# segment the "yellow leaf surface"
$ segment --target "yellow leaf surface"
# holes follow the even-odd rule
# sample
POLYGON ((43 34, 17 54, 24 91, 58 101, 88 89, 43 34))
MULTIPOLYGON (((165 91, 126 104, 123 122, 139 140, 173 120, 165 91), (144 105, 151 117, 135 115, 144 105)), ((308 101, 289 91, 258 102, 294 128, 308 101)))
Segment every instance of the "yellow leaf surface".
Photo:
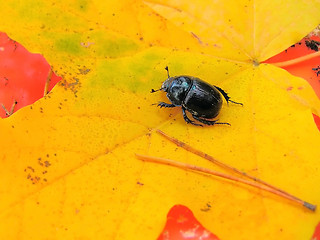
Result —
POLYGON ((135 153, 163 157, 219 170, 210 163, 179 148, 156 134, 154 130, 159 129, 225 162, 273 184, 311 203, 320 205, 320 171, 318 165, 320 157, 320 136, 310 113, 320 113, 320 102, 307 82, 271 65, 258 63, 290 46, 309 32, 320 22, 320 5, 316 0, 305 3, 298 1, 187 1, 88 1, 84 0, 44 1, 18 1, 8 0, 0 7, 0 13, 6 20, 0 22, 0 28, 31 51, 43 54, 58 75, 64 78, 46 97, 19 111, 9 118, 0 120, 1 139, 0 200, 0 239, 155 239, 163 228, 166 214, 174 204, 187 205, 203 225, 222 239, 309 239, 320 217, 319 212, 310 212, 293 203, 262 191, 220 179, 166 166, 143 162, 135 158, 135 153), (187 75, 196 76, 227 91, 233 101, 243 102, 244 106, 224 104, 218 121, 231 123, 231 126, 197 127, 184 123, 180 108, 158 109, 153 103, 168 101, 164 93, 150 93, 151 88, 159 88, 167 76, 164 68, 168 64, 171 75, 187 75), (212 206, 210 211, 201 211, 208 203, 212 206))

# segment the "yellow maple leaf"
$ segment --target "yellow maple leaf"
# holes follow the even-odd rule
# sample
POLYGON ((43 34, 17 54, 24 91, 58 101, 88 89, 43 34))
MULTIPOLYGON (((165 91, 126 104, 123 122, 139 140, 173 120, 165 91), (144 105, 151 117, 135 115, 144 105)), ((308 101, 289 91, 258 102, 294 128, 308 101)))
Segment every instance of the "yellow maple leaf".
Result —
POLYGON ((30 106, 19 111, 9 118, 0 120, 1 133, 0 208, 1 214, 0 239, 155 239, 163 227, 166 214, 175 203, 188 206, 203 225, 222 239, 308 239, 320 217, 318 212, 312 213, 276 196, 247 187, 179 169, 138 161, 133 154, 138 153, 169 158, 214 169, 213 165, 181 149, 157 135, 154 130, 159 129, 225 162, 282 188, 315 204, 320 204, 320 171, 318 167, 320 137, 311 113, 320 113, 320 103, 310 87, 303 79, 295 77, 275 66, 260 63, 301 39, 320 22, 320 4, 316 1, 303 2, 299 1, 195 1, 88 1, 84 0, 44 1, 23 1, 9 0, 1 5, 0 14, 6 19, 0 23, 0 29, 32 51, 43 54, 58 75, 63 76, 64 81, 60 82, 49 95, 30 106), (233 100, 242 102, 244 106, 225 104, 218 119, 222 122, 230 122, 231 126, 199 127, 185 124, 180 109, 160 109, 151 104, 167 100, 164 93, 150 93, 150 89, 159 88, 167 76, 164 68, 168 65, 172 75, 187 75, 196 76, 227 91, 233 100), (201 211, 209 202, 212 207, 210 211, 201 211))

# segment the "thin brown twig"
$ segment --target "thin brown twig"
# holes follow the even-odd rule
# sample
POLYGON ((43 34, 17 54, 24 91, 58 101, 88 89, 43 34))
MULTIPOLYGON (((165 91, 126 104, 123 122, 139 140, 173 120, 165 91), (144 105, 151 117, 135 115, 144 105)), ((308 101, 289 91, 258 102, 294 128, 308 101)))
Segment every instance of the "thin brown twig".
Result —
POLYGON ((8 111, 4 105, 5 104, 1 104, 1 105, 5 112, 7 116, 11 116, 13 114, 15 106, 16 106, 17 102, 16 100, 15 100, 11 107, 10 111, 8 111))
POLYGON ((44 95, 45 97, 48 93, 48 90, 49 86, 52 76, 53 71, 51 65, 50 68, 45 84, 44 91, 44 95))
POLYGON ((266 186, 271 189, 273 189, 282 194, 287 196, 288 198, 293 199, 300 203, 307 208, 315 212, 316 206, 302 200, 297 197, 290 194, 285 191, 266 182, 260 179, 250 175, 245 172, 238 169, 234 167, 228 165, 222 162, 203 152, 194 148, 187 144, 181 141, 168 135, 162 131, 160 130, 156 130, 157 132, 158 133, 164 137, 178 146, 183 148, 188 151, 193 153, 209 161, 226 169, 231 170, 254 181, 266 186))
POLYGON ((12 115, 14 111, 14 109, 17 103, 16 99, 12 105, 10 112, 10 115, 12 115))
POLYGON ((5 112, 7 116, 10 116, 10 112, 8 111, 4 105, 5 104, 1 104, 1 105, 5 112))
MULTIPOLYGON (((212 170, 205 168, 185 163, 179 162, 169 159, 162 158, 137 154, 136 153, 136 157, 141 160, 146 161, 164 164, 184 169, 187 169, 216 176, 238 182, 258 188, 269 192, 300 204, 304 206, 305 206, 305 202, 292 197, 291 196, 278 191, 272 188, 250 181, 240 178, 235 177, 231 175, 229 175, 212 170)), ((315 210, 315 206, 314 208, 307 208, 313 211, 315 210)))

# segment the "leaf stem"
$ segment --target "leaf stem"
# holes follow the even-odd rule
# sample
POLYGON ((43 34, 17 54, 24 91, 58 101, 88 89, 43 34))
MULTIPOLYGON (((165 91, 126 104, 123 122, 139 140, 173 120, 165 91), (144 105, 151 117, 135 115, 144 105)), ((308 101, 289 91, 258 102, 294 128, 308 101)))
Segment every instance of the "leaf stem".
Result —
POLYGON ((273 189, 282 194, 287 196, 288 198, 293 199, 300 203, 304 206, 313 211, 315 211, 316 207, 316 206, 306 202, 290 194, 285 191, 266 182, 260 179, 250 175, 245 172, 224 163, 201 151, 196 149, 185 143, 179 140, 168 135, 162 131, 157 129, 156 131, 161 135, 178 146, 183 148, 188 151, 205 159, 208 160, 213 163, 224 168, 235 172, 254 181, 264 185, 271 189, 273 189))
POLYGON ((271 63, 269 63, 275 66, 282 67, 286 67, 292 65, 297 64, 304 61, 317 57, 320 57, 320 51, 306 55, 290 60, 281 62, 271 63))

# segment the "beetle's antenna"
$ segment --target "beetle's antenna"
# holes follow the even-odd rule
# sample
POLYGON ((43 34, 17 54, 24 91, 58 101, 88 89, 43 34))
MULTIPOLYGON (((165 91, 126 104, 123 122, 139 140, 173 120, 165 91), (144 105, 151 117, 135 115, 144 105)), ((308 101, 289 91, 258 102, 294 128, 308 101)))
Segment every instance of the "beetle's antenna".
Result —
POLYGON ((165 69, 167 72, 168 78, 170 78, 169 73, 168 66, 166 66, 165 69))
POLYGON ((162 90, 162 88, 156 90, 152 89, 151 89, 150 93, 152 93, 162 90))

